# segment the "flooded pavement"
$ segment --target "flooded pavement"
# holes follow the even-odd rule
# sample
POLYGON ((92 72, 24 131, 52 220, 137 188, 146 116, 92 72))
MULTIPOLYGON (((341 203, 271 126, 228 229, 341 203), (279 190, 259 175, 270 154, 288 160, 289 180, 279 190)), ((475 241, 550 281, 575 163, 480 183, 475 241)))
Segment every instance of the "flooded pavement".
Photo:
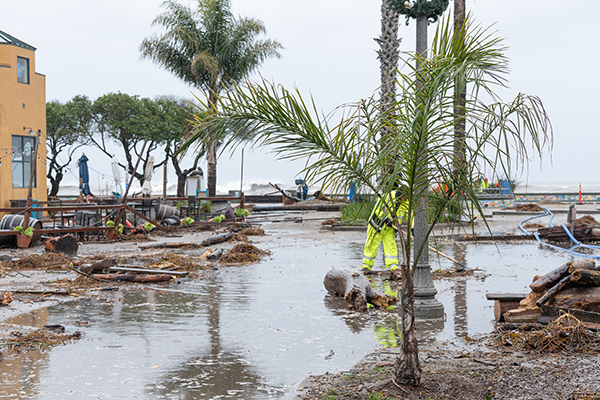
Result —
MULTIPOLYGON (((321 233, 299 228, 292 232, 275 224, 267 229, 271 238, 255 240, 256 247, 271 249, 271 256, 255 265, 222 268, 203 272, 201 280, 191 280, 157 289, 109 292, 103 297, 68 302, 20 316, 9 322, 40 327, 47 324, 61 324, 69 331, 82 330, 85 334, 85 339, 44 352, 32 351, 15 355, 5 355, 0 361, 0 398, 33 399, 290 399, 295 386, 308 375, 347 370, 375 348, 394 345, 399 341, 396 310, 372 310, 362 315, 350 311, 343 300, 327 294, 322 282, 331 267, 358 270, 362 253, 363 233, 312 240, 321 233)), ((445 305, 446 321, 432 326, 417 324, 421 344, 465 346, 465 336, 472 337, 491 331, 493 324, 493 303, 484 299, 487 292, 525 292, 534 275, 546 272, 573 258, 532 243, 506 244, 441 244, 438 249, 479 272, 472 277, 435 280, 439 300, 445 305)), ((450 261, 430 255, 433 270, 452 268, 450 261)), ((374 280, 374 286, 393 291, 388 281, 374 280)), ((383 261, 378 257, 375 269, 382 269, 383 261)))

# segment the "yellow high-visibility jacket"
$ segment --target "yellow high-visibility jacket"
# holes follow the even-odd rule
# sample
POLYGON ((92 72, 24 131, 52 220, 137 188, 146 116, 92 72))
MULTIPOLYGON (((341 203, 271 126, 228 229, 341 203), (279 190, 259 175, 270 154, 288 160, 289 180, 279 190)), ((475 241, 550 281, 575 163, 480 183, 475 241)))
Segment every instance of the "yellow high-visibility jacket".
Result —
MULTIPOLYGON (((382 198, 379 198, 369 219, 369 224, 379 233, 385 226, 393 227, 393 218, 391 212, 394 212, 400 223, 408 211, 408 200, 400 201, 401 193, 398 191, 392 191, 382 198)), ((409 230, 412 225, 412 218, 410 218, 409 225, 409 230)))

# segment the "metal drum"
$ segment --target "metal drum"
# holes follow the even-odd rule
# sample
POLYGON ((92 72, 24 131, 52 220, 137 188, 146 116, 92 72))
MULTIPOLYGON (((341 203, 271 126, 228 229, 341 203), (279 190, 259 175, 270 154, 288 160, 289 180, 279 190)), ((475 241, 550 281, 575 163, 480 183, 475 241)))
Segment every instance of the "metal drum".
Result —
MULTIPOLYGON (((8 230, 12 231, 17 226, 22 226, 24 217, 24 215, 20 214, 11 214, 3 216, 0 222, 0 230, 8 230)), ((16 236, 12 235, 5 236, 0 236, 0 244, 16 244, 16 236)), ((36 230, 43 229, 42 224, 39 220, 34 218, 30 218, 29 222, 29 226, 36 230)), ((34 234, 31 241, 34 245, 38 242, 42 234, 34 234)))
POLYGON ((163 204, 159 204, 161 205, 157 205, 155 209, 156 213, 156 219, 158 220, 162 220, 168 218, 172 216, 179 217, 180 215, 180 211, 174 207, 163 204))

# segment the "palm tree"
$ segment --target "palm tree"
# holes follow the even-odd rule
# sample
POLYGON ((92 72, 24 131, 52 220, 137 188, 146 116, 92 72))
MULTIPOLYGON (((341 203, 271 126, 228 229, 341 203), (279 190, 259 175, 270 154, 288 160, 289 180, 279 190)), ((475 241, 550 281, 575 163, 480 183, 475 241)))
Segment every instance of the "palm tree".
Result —
MULTIPOLYGON (((370 189, 377 196, 383 196, 390 192, 398 175, 402 174, 406 180, 409 213, 417 214, 434 202, 436 207, 427 235, 435 225, 444 209, 458 193, 474 205, 467 212, 482 214, 473 186, 481 159, 496 169, 509 171, 511 163, 524 164, 529 159, 528 148, 541 156, 552 135, 551 125, 539 98, 520 94, 511 103, 500 102, 493 87, 504 84, 503 74, 508 70, 502 42, 484 29, 474 26, 466 18, 463 44, 457 52, 450 21, 447 17, 437 28, 431 56, 426 60, 419 54, 408 55, 402 64, 405 72, 399 71, 397 100, 394 106, 395 117, 390 135, 384 138, 387 145, 378 152, 371 151, 380 140, 381 125, 387 122, 376 117, 380 111, 377 101, 361 101, 344 113, 345 117, 336 125, 330 126, 313 101, 304 101, 298 91, 292 92, 265 81, 255 84, 250 82, 229 92, 220 99, 220 112, 208 118, 197 118, 195 131, 185 146, 195 142, 208 143, 223 139, 225 148, 232 149, 249 138, 257 145, 270 145, 282 159, 301 159, 306 161, 305 174, 308 180, 322 184, 323 188, 332 192, 346 191, 354 181, 370 189), (465 113, 468 139, 464 141, 465 160, 463 172, 454 174, 454 83, 459 76, 472 88, 465 98, 465 113), (433 189, 438 186, 438 176, 448 189, 431 198, 433 189), (486 92, 492 100, 487 105, 479 95, 486 92), (418 71, 414 65, 418 59, 420 66, 418 71), (357 129, 358 121, 362 121, 362 129, 357 129)), ((403 257, 402 272, 402 342, 395 375, 397 383, 418 385, 421 376, 415 332, 413 274, 428 241, 412 252, 413 243, 411 237, 399 231, 403 257)))
MULTIPOLYGON (((397 11, 391 7, 388 0, 383 0, 381 8, 381 36, 375 40, 379 46, 377 53, 380 64, 381 85, 380 90, 381 114, 381 118, 387 118, 390 123, 394 119, 391 114, 395 102, 396 90, 396 71, 398 67, 399 55, 399 46, 401 41, 398 37, 399 15, 397 11)), ((389 136, 390 124, 383 125, 383 136, 389 136)), ((385 142, 380 144, 385 147, 385 142)))
MULTIPOLYGON (((264 24, 259 20, 251 18, 235 18, 231 12, 229 0, 197 0, 197 11, 182 5, 173 0, 167 0, 163 4, 166 8, 165 12, 154 19, 153 25, 161 25, 166 29, 166 33, 159 37, 145 38, 139 47, 143 58, 149 58, 171 72, 180 79, 205 93, 209 99, 207 104, 208 110, 216 111, 217 100, 220 93, 256 69, 269 57, 280 57, 278 50, 283 48, 276 40, 258 40, 257 36, 266 32, 264 24)), ((207 183, 209 196, 215 196, 216 186, 217 143, 215 141, 207 151, 207 183)))

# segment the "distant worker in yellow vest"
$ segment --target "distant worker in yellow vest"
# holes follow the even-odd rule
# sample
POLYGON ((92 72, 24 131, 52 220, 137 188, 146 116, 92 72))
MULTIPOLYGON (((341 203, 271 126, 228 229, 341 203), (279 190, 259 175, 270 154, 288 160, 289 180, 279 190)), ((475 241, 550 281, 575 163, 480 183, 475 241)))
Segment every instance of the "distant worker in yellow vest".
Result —
MULTIPOLYGON (((367 237, 363 253, 363 259, 361 267, 364 270, 372 270, 379 245, 383 241, 384 259, 386 268, 390 270, 395 270, 399 268, 398 253, 395 237, 397 232, 391 212, 396 214, 400 224, 408 212, 408 202, 406 196, 407 188, 403 186, 392 191, 383 198, 379 198, 369 219, 367 230, 367 237)), ((409 219, 408 228, 409 232, 412 225, 412 218, 409 219)))

